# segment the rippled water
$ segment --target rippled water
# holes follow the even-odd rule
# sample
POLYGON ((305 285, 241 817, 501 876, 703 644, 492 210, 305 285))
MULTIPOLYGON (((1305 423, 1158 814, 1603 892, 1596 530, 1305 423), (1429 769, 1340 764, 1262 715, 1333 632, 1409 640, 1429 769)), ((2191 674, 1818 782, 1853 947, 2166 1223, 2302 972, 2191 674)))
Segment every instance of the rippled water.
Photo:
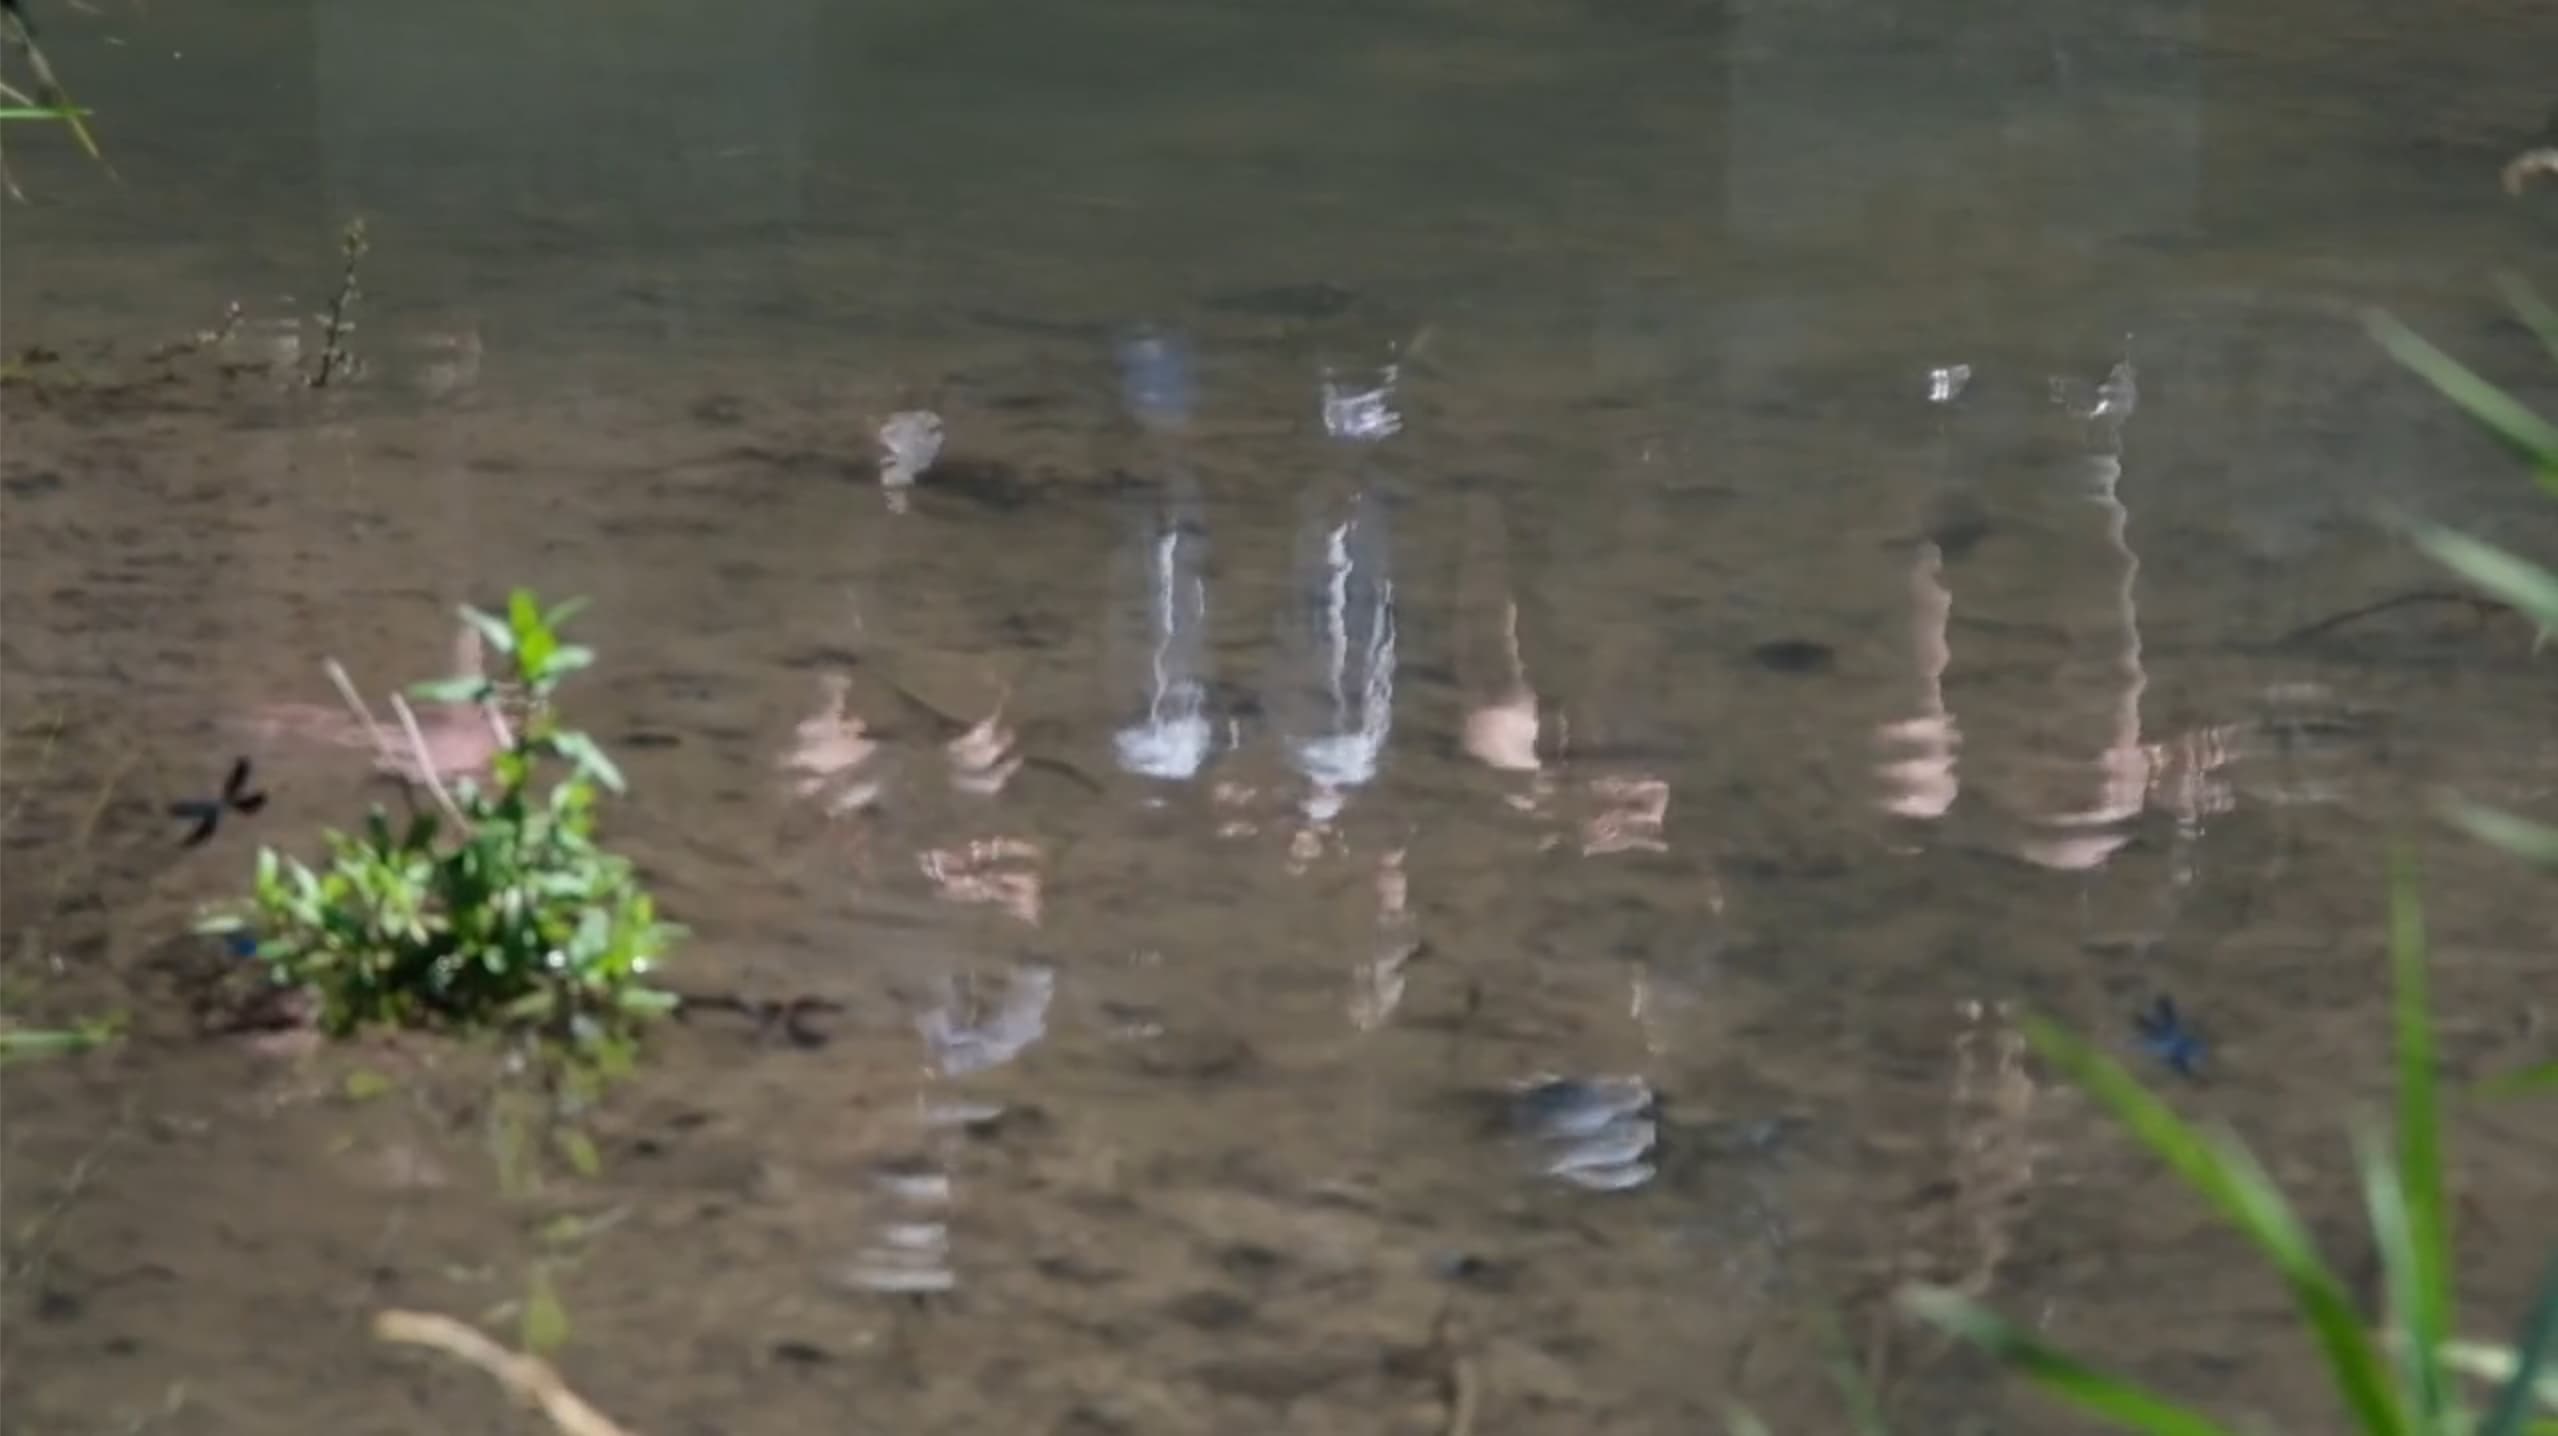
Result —
MULTIPOLYGON (((2558 672, 2514 627, 2420 605, 2285 642, 2324 616, 2445 580, 2373 521, 2394 505, 2551 547, 2558 528, 2507 459, 2361 337, 2358 310, 2381 302, 2549 410, 2548 368, 2493 295, 2495 270, 2549 273, 2558 199, 2502 195, 2494 171, 2543 126, 2553 25, 2535 6, 1659 4, 905 6, 125 5, 38 13, 119 172, 109 183, 51 136, 11 137, 6 328, 103 384, 6 392, 6 999, 34 1019, 127 1009, 131 1042, 8 1074, 7 1406, 28 1431, 456 1431, 500 1419, 479 1378, 368 1341, 379 1306, 445 1310, 506 1332, 538 1266, 571 1316, 570 1380, 639 1431, 1441 1431, 1462 1384, 1475 1431, 1709 1431, 1742 1398, 1783 1431, 1840 1428, 1814 1314, 1833 1306, 1904 1430, 2051 1430, 2050 1409, 1885 1316, 1893 1282, 1946 1279, 2224 1411, 2331 1420, 2282 1301, 2184 1195, 2023 1057, 2014 1012, 2054 1010, 2263 1146, 2347 1268, 2365 1273, 2341 1118, 2385 1087, 2379 872, 2393 832, 2425 855, 2449 1061, 2467 1075, 2547 1052, 2550 893, 2424 816, 2438 787, 2548 813, 2558 672), (581 624, 605 657, 573 700, 634 779, 615 828, 696 936, 678 980, 793 1008, 770 1022, 711 1012, 665 1032, 638 1079, 591 1115, 603 1169, 498 1181, 476 1059, 416 1041, 315 1054, 197 1033, 166 972, 189 908, 240 881, 252 848, 358 812, 366 758, 328 718, 327 654, 375 692, 448 663, 451 606, 523 581, 596 600, 581 624), (318 346, 340 222, 369 220, 352 388, 294 394, 246 365, 318 346), (252 751, 271 804, 183 851, 159 807, 213 783, 252 751), (910 494, 881 489, 882 423, 929 411, 942 444, 910 494), (2197 1083, 2155 1061, 2133 1021, 2166 992, 2208 1046, 2197 1083), (144 362, 239 303, 213 353, 144 362)), ((2549 1134, 2508 1113, 2459 1132, 2465 1235, 2481 1258, 2545 1249, 2549 1134)), ((2509 1327, 2535 1263, 2479 1260, 2471 1317, 2509 1327)))

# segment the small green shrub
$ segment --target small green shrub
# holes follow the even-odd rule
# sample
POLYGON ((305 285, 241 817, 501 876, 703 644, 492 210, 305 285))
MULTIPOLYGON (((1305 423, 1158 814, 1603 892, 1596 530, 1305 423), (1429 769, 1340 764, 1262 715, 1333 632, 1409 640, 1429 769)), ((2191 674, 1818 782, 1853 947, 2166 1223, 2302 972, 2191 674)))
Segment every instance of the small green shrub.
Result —
POLYGON ((562 679, 593 662, 592 650, 562 642, 558 631, 576 602, 544 612, 529 591, 517 590, 503 619, 465 607, 462 613, 500 660, 500 674, 418 685, 420 700, 476 705, 492 730, 491 787, 466 779, 445 787, 410 722, 416 774, 438 802, 398 823, 378 805, 357 833, 327 832, 328 860, 317 869, 267 848, 259 853, 253 897, 203 923, 206 931, 246 935, 272 982, 309 992, 324 1030, 339 1036, 377 1025, 534 1033, 584 1047, 621 1042, 645 1016, 671 1009, 675 999, 646 983, 683 931, 661 920, 629 861, 596 844, 597 790, 623 791, 623 777, 589 736, 558 724, 552 698, 562 679))

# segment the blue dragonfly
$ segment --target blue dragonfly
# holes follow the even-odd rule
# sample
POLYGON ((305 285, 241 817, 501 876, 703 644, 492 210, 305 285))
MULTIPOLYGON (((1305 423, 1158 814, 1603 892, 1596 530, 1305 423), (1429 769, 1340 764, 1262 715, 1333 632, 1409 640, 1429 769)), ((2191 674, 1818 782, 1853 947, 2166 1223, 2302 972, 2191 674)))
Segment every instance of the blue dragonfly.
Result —
POLYGON ((2135 1015, 2133 1021, 2142 1048, 2179 1075, 2191 1079, 2199 1079, 2207 1048, 2204 1040, 2185 1024, 2172 998, 2163 994, 2156 998, 2149 1010, 2135 1015))

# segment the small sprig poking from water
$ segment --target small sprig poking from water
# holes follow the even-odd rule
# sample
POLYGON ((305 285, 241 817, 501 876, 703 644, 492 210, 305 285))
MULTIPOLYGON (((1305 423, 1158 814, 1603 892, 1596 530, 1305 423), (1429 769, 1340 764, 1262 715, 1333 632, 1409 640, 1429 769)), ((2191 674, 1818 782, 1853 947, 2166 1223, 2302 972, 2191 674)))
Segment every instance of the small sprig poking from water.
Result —
POLYGON ((353 310, 360 292, 358 274, 360 262, 370 247, 366 223, 360 216, 350 220, 341 233, 342 270, 340 283, 326 318, 321 349, 309 382, 311 388, 325 388, 336 378, 353 378, 359 368, 348 344, 353 331, 353 310))

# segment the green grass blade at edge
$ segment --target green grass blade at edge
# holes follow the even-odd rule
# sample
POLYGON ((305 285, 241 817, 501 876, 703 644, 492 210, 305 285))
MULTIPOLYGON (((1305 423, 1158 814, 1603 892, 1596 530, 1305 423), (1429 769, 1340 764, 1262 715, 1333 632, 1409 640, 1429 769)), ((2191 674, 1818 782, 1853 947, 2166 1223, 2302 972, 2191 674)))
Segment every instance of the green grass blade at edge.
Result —
POLYGON ((2558 828, 2456 796, 2447 796, 2438 806, 2444 818, 2476 839, 2525 860, 2541 864, 2558 864, 2558 828))
POLYGON ((2528 282, 2511 273, 2497 275, 2497 284, 2507 301, 2524 323, 2538 337, 2553 359, 2558 361, 2558 309, 2553 309, 2528 282))
POLYGON ((2384 1366, 2338 1278, 2317 1253, 2299 1219, 2253 1157, 2232 1138, 2205 1138, 2133 1078, 2122 1066, 2044 1019, 2028 1016, 2021 1024, 2030 1042, 2049 1061, 2109 1108, 2140 1140, 2216 1207, 2278 1269, 2328 1361, 2341 1399, 2365 1436, 2404 1436, 2406 1428, 2384 1366))
POLYGON ((1769 1428, 1750 1408, 1736 1403, 1727 1403, 1724 1414, 1726 1427, 1732 1436, 1771 1436, 1769 1428))
POLYGON ((2448 1431, 2453 1388, 2443 1355, 2443 1332, 2423 1325, 2425 1274, 2410 1203, 2388 1146, 2366 1123, 2355 1123, 2354 1147, 2375 1245, 2380 1257, 2388 1302, 2394 1321, 2412 1332, 2390 1342, 2410 1404, 2409 1422, 2413 1430, 2429 1433, 2448 1431))
POLYGON ((2541 1369, 2552 1362, 2553 1352, 2558 1352, 2558 1257, 2553 1257, 2544 1275, 2539 1295, 2514 1347, 2518 1366, 2478 1431, 2478 1436, 2509 1436, 2521 1429, 2541 1369))
POLYGON ((2154 1436, 2233 1436, 2229 1429, 2203 1415, 2091 1367, 2045 1343, 1960 1294, 1940 1288, 1914 1287, 1901 1292, 1900 1302, 1915 1315, 1987 1351, 2053 1395, 2090 1412, 2154 1436))
POLYGON ((2493 1099, 2558 1089, 2558 1058, 2531 1065, 2520 1070, 2482 1081, 2472 1089, 2473 1095, 2493 1099))
POLYGON ((1877 1397, 1859 1366, 1836 1312, 1825 1308, 1817 1313, 1816 1319, 1825 1366, 1849 1414, 1851 1429, 1860 1436, 1889 1436, 1889 1428, 1877 1397))
POLYGON ((2544 630, 2558 630, 2558 575, 2494 546, 2442 526, 2418 521, 2410 525, 2411 539, 2437 561, 2450 568, 2472 584, 2517 609, 2544 630))
POLYGON ((2366 313, 2366 330, 2390 353, 2543 469, 2558 466, 2558 429, 2383 310, 2366 313))
POLYGON ((2450 1387, 2438 1350, 2457 1328, 2453 1307, 2451 1238, 2436 1078, 2436 1052, 2430 1028, 2426 939, 2414 860, 2402 847, 2390 862, 2390 949, 2398 1077, 2397 1182, 2412 1244, 2407 1308, 2398 1313, 2411 1332, 2410 1373, 2418 1382, 2409 1394, 2436 1429, 2449 1411, 2450 1387))

